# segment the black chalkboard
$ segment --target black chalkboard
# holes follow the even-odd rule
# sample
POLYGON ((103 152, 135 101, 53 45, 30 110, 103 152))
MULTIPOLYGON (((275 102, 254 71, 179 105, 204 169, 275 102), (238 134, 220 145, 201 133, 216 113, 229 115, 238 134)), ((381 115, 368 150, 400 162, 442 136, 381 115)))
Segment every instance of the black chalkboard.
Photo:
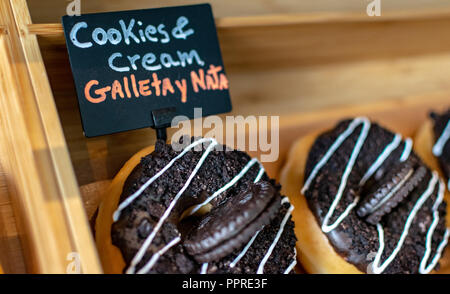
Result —
POLYGON ((223 64, 212 11, 209 4, 81 15, 77 16, 64 16, 62 19, 71 66, 74 78, 85 136, 90 137, 155 126, 152 111, 170 108, 174 110, 173 114, 194 118, 194 108, 202 108, 202 116, 217 114, 232 111, 228 88, 228 81, 223 64))

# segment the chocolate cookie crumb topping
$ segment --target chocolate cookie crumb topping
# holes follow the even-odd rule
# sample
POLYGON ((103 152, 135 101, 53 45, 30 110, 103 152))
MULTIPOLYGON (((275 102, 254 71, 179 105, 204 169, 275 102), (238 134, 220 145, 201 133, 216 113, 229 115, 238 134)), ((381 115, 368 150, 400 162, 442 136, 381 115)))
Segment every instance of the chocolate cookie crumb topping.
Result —
POLYGON ((267 176, 262 165, 255 159, 251 159, 246 153, 225 148, 212 138, 192 139, 182 151, 175 151, 172 146, 160 141, 156 143, 154 152, 142 158, 141 163, 135 167, 124 184, 119 207, 115 214, 117 220, 112 224, 111 235, 113 244, 119 248, 126 264, 124 271, 128 273, 255 273, 259 270, 265 273, 291 273, 295 265, 295 237, 289 211, 281 203, 280 186, 267 176), (280 218, 284 218, 282 234, 273 234, 274 230, 279 224, 280 218), (191 208, 204 205, 205 208, 188 217, 191 208), (268 252, 271 245, 276 245, 277 251, 268 252), (205 202, 212 209, 207 211, 205 202), (215 151, 214 146, 221 150, 227 151, 215 151), (252 244, 250 240, 258 239, 252 244))

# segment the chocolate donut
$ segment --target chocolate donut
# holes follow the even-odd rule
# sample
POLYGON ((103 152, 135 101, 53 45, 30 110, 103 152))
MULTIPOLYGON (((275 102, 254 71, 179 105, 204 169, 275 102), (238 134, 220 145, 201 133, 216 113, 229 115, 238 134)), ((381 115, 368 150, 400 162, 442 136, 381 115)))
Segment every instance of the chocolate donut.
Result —
POLYGON ((439 260, 448 240, 450 233, 446 225, 447 204, 445 200, 445 185, 436 172, 430 170, 415 153, 412 149, 412 139, 402 140, 402 136, 391 132, 363 117, 342 121, 333 129, 324 133, 303 138, 293 147, 281 180, 283 186, 295 186, 284 191, 296 207, 293 220, 309 219, 312 223, 304 226, 303 232, 306 236, 299 238, 298 253, 306 259, 305 266, 310 272, 387 273, 428 273, 439 268, 439 260), (311 240, 316 240, 318 249, 312 248, 311 240), (299 173, 299 163, 303 164, 304 170, 299 173), (301 186, 301 195, 293 191, 301 186), (304 184, 294 183, 294 176, 304 184), (299 156, 306 158, 301 160, 293 158, 299 156))
MULTIPOLYGON (((205 138, 188 140, 181 152, 162 141, 158 141, 153 152, 143 157, 133 170, 117 174, 123 178, 127 175, 113 215, 114 221, 110 227, 111 246, 118 248, 123 259, 122 272, 130 273, 292 273, 296 263, 294 225, 291 219, 292 206, 285 197, 280 194, 280 187, 267 176, 262 165, 255 159, 250 158, 246 153, 234 150, 227 150, 213 139, 205 138)), ((113 254, 102 254, 103 244, 99 249, 102 261, 110 258, 113 254)), ((99 217, 105 218, 108 214, 100 210, 99 217)), ((99 238, 108 239, 100 231, 99 238)), ((99 225, 100 230, 105 232, 104 226, 99 225)), ((104 252, 112 252, 110 248, 104 252)), ((105 244, 104 239, 99 242, 105 244)))

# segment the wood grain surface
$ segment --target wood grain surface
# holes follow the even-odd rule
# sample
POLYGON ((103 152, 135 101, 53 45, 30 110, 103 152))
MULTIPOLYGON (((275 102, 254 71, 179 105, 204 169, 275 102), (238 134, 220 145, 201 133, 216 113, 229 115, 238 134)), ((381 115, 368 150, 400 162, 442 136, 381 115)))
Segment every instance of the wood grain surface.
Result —
MULTIPOLYGON (((121 0, 81 0, 81 12, 86 13, 138 9, 203 3, 207 2, 211 4, 216 17, 222 18, 233 17, 238 17, 257 16, 273 14, 281 14, 285 15, 294 14, 331 15, 332 14, 344 15, 353 14, 366 15, 366 7, 372 1, 358 0, 321 0, 309 1, 287 0, 211 0, 139 0, 132 1, 121 0)), ((381 1, 381 12, 382 16, 391 14, 409 12, 425 14, 432 12, 441 12, 449 8, 449 3, 445 0, 398 0, 394 1, 381 1)), ((54 0, 27 0, 34 23, 39 23, 60 22, 61 16, 66 14, 66 5, 72 1, 54 0)))
POLYGON ((3 36, 1 46, 1 71, 0 88, 3 96, 0 100, 0 115, 2 119, 2 130, 5 140, 1 143, 7 157, 2 157, 2 167, 5 171, 8 182, 14 189, 14 194, 11 198, 17 220, 20 228, 27 269, 32 272, 43 273, 65 273, 69 262, 68 255, 74 252, 78 253, 80 271, 86 273, 100 273, 101 269, 84 209, 76 182, 51 91, 35 35, 23 34, 27 24, 31 22, 25 0, 0 0, 0 21, 8 26, 8 34, 3 36))

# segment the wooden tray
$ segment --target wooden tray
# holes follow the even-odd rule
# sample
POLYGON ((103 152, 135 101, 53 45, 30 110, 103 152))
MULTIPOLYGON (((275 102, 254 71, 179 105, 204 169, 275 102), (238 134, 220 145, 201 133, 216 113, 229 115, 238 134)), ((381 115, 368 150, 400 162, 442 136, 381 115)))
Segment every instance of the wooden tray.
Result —
MULTIPOLYGON (((319 13, 244 17, 240 16, 225 16, 216 20, 225 63, 230 80, 234 108, 233 115, 280 115, 280 160, 265 165, 270 175, 276 177, 291 143, 298 137, 312 130, 330 126, 343 117, 366 115, 405 135, 412 135, 430 110, 450 104, 450 82, 447 78, 450 70, 444 66, 450 59, 450 6, 422 13, 418 11, 390 11, 380 18, 370 19, 362 12, 319 13)), ((0 146, 0 260, 6 272, 64 273, 70 262, 66 256, 73 251, 79 253, 82 273, 102 273, 88 220, 97 204, 100 193, 126 160, 139 150, 155 141, 153 130, 141 130, 89 139, 83 137, 74 88, 60 24, 32 24, 25 0, 0 0, 0 146)))

